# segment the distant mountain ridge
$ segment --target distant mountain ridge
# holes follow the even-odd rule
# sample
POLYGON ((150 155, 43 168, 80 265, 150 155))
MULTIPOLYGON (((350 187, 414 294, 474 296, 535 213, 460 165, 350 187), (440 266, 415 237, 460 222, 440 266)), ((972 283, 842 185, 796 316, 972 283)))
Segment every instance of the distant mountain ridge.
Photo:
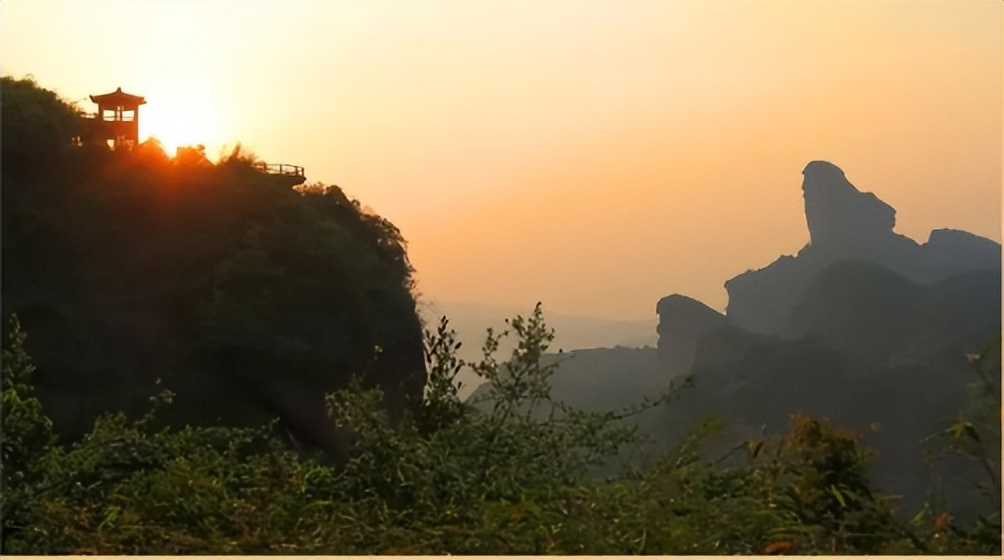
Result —
MULTIPOLYGON (((622 347, 643 349, 656 344, 657 337, 655 321, 630 321, 550 313, 544 305, 545 318, 549 327, 555 329, 555 338, 550 347, 551 352, 622 347)), ((419 314, 426 325, 436 325, 442 316, 448 317, 450 327, 457 332, 457 340, 463 343, 457 355, 467 361, 476 361, 481 358, 481 349, 488 326, 500 333, 505 327, 505 319, 519 315, 528 316, 532 310, 532 305, 522 309, 512 306, 498 306, 480 303, 431 300, 418 303, 419 314)), ((481 381, 465 370, 460 379, 464 385, 461 390, 461 396, 467 398, 481 381)), ((500 355, 506 355, 512 348, 513 340, 503 340, 500 349, 500 355)))
MULTIPOLYGON (((836 165, 816 160, 805 167, 802 188, 810 240, 796 256, 782 256, 764 268, 747 272, 725 282, 730 299, 724 315, 685 295, 673 294, 658 301, 658 367, 617 367, 613 353, 601 356, 609 371, 600 379, 587 361, 602 358, 585 354, 561 364, 555 382, 557 397, 590 409, 611 409, 628 400, 633 389, 635 401, 652 396, 653 380, 661 376, 661 386, 690 373, 693 384, 673 401, 641 418, 642 428, 664 446, 680 440, 706 416, 718 416, 728 427, 723 450, 763 433, 782 433, 792 413, 802 412, 822 417, 864 433, 864 443, 879 451, 871 472, 879 487, 902 496, 901 511, 918 511, 931 488, 940 485, 946 500, 975 515, 986 505, 965 478, 980 475, 957 465, 936 484, 920 442, 941 431, 967 405, 967 384, 976 380, 967 356, 985 351, 1001 334, 1001 245, 961 230, 935 229, 923 245, 893 231, 896 210, 871 193, 860 192, 836 165)), ((994 382, 1000 387, 999 369, 994 382)))
POLYGON ((932 283, 969 271, 1001 268, 1001 245, 995 242, 963 231, 942 229, 932 231, 928 242, 922 245, 905 236, 894 233, 895 210, 871 193, 863 193, 848 181, 840 168, 826 161, 812 161, 805 167, 802 187, 810 241, 795 257, 783 256, 764 268, 741 274, 724 283, 730 299, 725 313, 738 326, 760 333, 791 334, 790 314, 793 306, 813 278, 826 267, 840 260, 863 260, 876 263, 919 283, 932 283))
MULTIPOLYGON (((677 308, 662 306, 660 310, 660 349, 677 346, 676 354, 661 353, 668 374, 685 369, 694 375, 695 389, 675 408, 666 406, 661 426, 680 426, 699 413, 716 414, 730 422, 782 431, 789 414, 797 411, 827 417, 839 425, 857 427, 880 426, 880 432, 866 431, 866 442, 880 451, 873 468, 877 484, 902 495, 905 510, 920 508, 925 492, 934 484, 918 442, 942 429, 966 404, 968 382, 974 381, 966 355, 981 353, 1001 332, 1001 245, 962 230, 934 229, 925 245, 893 232, 896 210, 871 193, 860 192, 837 166, 821 160, 806 165, 802 187, 810 242, 795 256, 783 256, 764 268, 747 272, 724 283, 730 297, 725 315, 700 319, 680 314, 677 308)), ((958 471, 955 479, 942 482, 954 501, 974 509, 980 501, 958 471)))
MULTIPOLYGON (((650 320, 622 320, 597 317, 546 312, 547 323, 556 330, 556 338, 553 345, 567 350, 622 346, 633 347, 654 346, 657 338, 656 326, 650 320)), ((532 310, 532 301, 525 309, 514 306, 499 306, 479 303, 438 300, 430 300, 420 303, 420 313, 427 323, 434 324, 442 316, 447 316, 460 335, 465 334, 461 329, 471 326, 481 338, 486 327, 502 328, 505 318, 511 318, 518 314, 526 317, 532 310)))

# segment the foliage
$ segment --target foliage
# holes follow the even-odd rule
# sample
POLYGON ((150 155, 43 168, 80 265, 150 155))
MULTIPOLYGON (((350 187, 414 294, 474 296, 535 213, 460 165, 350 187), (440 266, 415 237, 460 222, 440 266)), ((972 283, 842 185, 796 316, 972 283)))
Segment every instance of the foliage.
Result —
POLYGON ((59 98, 55 92, 39 87, 31 77, 19 79, 4 75, 0 80, 2 111, 0 118, 2 125, 4 170, 9 173, 22 174, 31 171, 44 171, 44 164, 51 160, 52 156, 68 148, 73 138, 81 133, 83 124, 80 112, 59 98))
POLYGON ((985 513, 977 514, 973 523, 964 523, 948 512, 937 495, 910 522, 930 534, 923 546, 933 553, 944 554, 952 553, 1001 555, 1001 513, 1001 340, 999 336, 995 342, 980 354, 967 356, 977 380, 970 384, 970 405, 940 433, 929 438, 936 443, 935 454, 936 463, 955 463, 955 469, 968 474, 967 481, 986 501, 985 513))
POLYGON ((589 469, 633 439, 620 417, 571 411, 552 401, 546 386, 550 368, 539 361, 553 333, 545 326, 539 305, 530 316, 508 322, 519 341, 506 361, 494 357, 500 335, 490 332, 475 370, 488 379, 492 409, 480 410, 457 400, 456 374, 466 365, 454 356, 458 346, 446 320, 425 335, 428 380, 422 406, 402 422, 391 421, 380 388, 364 387, 358 380, 328 396, 331 421, 354 433, 352 458, 338 467, 292 453, 266 429, 157 428, 156 417, 171 407, 172 393, 161 389, 147 414, 133 422, 121 413, 101 416, 83 440, 63 447, 51 435, 51 427, 31 393, 31 362, 23 348, 25 338, 15 320, 4 356, 4 553, 89 554, 702 554, 986 552, 990 534, 985 527, 962 528, 945 515, 904 525, 892 517, 889 498, 872 488, 864 474, 868 456, 852 433, 833 428, 825 420, 796 415, 786 436, 747 441, 745 463, 726 466, 701 459, 699 444, 716 428, 712 423, 690 436, 652 468, 599 479, 589 469), (533 402, 555 412, 544 417, 531 414, 533 402), (8 403, 34 403, 12 409, 8 403))
POLYGON ((890 497, 875 495, 866 475, 867 454, 858 447, 856 434, 837 430, 822 420, 801 415, 793 415, 789 432, 771 449, 758 450, 759 441, 752 448, 763 459, 756 470, 769 505, 778 509, 786 523, 777 531, 797 548, 806 551, 829 553, 876 553, 895 526, 890 497))
POLYGON ((461 348, 461 343, 456 341, 456 333, 449 328, 447 317, 442 317, 435 332, 424 331, 424 340, 427 377, 424 389, 423 404, 418 410, 416 417, 416 426, 423 434, 430 434, 461 422, 468 412, 467 406, 461 402, 458 395, 463 384, 456 378, 465 365, 463 361, 456 356, 456 352, 461 348))
POLYGON ((56 441, 51 422, 45 415, 38 399, 34 397, 30 378, 35 369, 24 348, 25 335, 15 315, 10 318, 9 345, 3 350, 2 375, 2 434, 0 464, 2 471, 2 491, 0 495, 0 515, 3 521, 3 535, 15 535, 27 528, 17 522, 27 515, 43 478, 39 472, 39 466, 44 464, 56 441))
POLYGON ((238 142, 233 145, 229 152, 225 152, 220 156, 220 165, 245 165, 250 167, 262 161, 260 157, 247 147, 238 142))

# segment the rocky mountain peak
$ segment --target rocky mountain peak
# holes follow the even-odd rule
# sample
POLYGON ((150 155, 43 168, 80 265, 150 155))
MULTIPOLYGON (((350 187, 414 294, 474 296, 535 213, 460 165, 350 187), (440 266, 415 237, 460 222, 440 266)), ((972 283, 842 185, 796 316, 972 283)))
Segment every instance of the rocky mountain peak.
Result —
POLYGON ((812 245, 831 245, 842 246, 873 242, 878 237, 892 235, 892 230, 895 225, 895 210, 871 193, 863 193, 847 180, 845 174, 837 165, 824 161, 811 161, 802 172, 804 177, 802 187, 805 203, 805 212, 812 245))
POLYGON ((661 360, 666 364, 671 375, 688 371, 691 365, 697 341, 707 333, 727 325, 728 321, 726 317, 698 300, 678 294, 663 297, 656 306, 659 319, 657 330, 659 334, 658 350, 661 360))
POLYGON ((921 245, 912 239, 894 232, 896 210, 871 193, 859 191, 846 177, 841 168, 826 161, 811 161, 804 169, 802 187, 810 242, 795 256, 782 256, 766 267, 741 274, 724 283, 730 297, 726 315, 735 325, 758 333, 796 336, 800 333, 791 323, 791 310, 813 278, 830 265, 841 260, 858 260, 877 264, 918 283, 929 284, 971 271, 1001 268, 1000 243, 965 232, 954 230, 935 230, 926 244, 921 245))

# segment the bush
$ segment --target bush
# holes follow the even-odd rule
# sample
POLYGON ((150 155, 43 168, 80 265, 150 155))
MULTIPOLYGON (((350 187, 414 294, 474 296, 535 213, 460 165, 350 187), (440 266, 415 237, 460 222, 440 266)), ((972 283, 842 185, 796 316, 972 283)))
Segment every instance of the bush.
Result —
POLYGON ((494 358, 502 334, 489 333, 480 362, 471 366, 490 383, 482 410, 458 401, 455 377, 466 364, 455 357, 458 344, 445 319, 425 336, 428 379, 422 405, 401 421, 391 421, 379 388, 365 388, 358 380, 327 397, 332 422, 354 433, 352 456, 345 465, 333 466, 290 451, 266 428, 154 428, 162 407, 170 406, 171 392, 161 390, 146 415, 131 421, 123 413, 102 415, 84 439, 66 448, 57 442, 30 385, 31 363, 23 349, 24 335, 12 319, 9 348, 4 351, 3 498, 4 554, 705 554, 989 552, 1000 524, 960 528, 944 515, 932 519, 934 532, 924 532, 922 515, 906 526, 894 520, 889 498, 873 489, 864 473, 869 454, 860 448, 855 434, 831 427, 825 420, 796 415, 784 437, 746 442, 746 462, 729 467, 703 461, 697 451, 706 432, 697 432, 647 471, 625 472, 605 479, 595 476, 595 468, 636 437, 621 415, 576 412, 551 398, 547 380, 553 369, 539 362, 553 334, 545 325, 539 305, 530 316, 508 322, 519 341, 507 361, 494 358))

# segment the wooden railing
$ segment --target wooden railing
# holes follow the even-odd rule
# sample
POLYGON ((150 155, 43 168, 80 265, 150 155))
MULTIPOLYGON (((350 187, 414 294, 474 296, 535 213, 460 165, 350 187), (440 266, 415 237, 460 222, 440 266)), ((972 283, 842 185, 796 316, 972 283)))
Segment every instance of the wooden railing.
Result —
POLYGON ((301 177, 305 177, 304 167, 288 164, 269 164, 262 162, 254 163, 255 168, 265 173, 279 175, 301 177))
POLYGON ((134 113, 122 114, 119 119, 114 118, 114 115, 108 115, 113 118, 105 118, 102 114, 95 112, 82 113, 82 118, 89 120, 105 122, 134 122, 136 119, 134 113))

